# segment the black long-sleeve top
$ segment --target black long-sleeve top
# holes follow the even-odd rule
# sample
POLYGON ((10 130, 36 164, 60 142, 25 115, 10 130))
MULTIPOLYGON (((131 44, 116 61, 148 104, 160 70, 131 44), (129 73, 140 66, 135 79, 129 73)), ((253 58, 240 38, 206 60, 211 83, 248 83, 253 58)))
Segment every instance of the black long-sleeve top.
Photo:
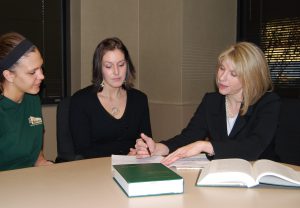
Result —
POLYGON ((126 154, 129 152, 129 148, 134 147, 136 139, 140 137, 140 133, 144 133, 151 136, 152 135, 150 121, 148 102, 147 96, 139 90, 131 88, 132 89, 127 90, 127 101, 125 110, 123 116, 118 120, 108 113, 101 104, 93 87, 89 86, 76 92, 71 98, 70 113, 70 127, 75 149, 75 153, 81 155, 85 158, 89 158, 109 156, 112 154, 126 154))
POLYGON ((274 153, 265 151, 273 151, 270 147, 273 142, 279 119, 280 107, 280 99, 278 95, 271 92, 267 92, 253 105, 249 107, 247 113, 243 116, 238 116, 232 130, 229 135, 227 134, 225 102, 225 96, 218 93, 207 93, 198 107, 194 115, 185 129, 184 128, 180 134, 162 143, 166 144, 171 152, 180 147, 196 141, 208 138, 212 145, 215 152, 214 159, 229 158, 240 158, 248 160, 256 160, 260 158, 269 157, 274 153))

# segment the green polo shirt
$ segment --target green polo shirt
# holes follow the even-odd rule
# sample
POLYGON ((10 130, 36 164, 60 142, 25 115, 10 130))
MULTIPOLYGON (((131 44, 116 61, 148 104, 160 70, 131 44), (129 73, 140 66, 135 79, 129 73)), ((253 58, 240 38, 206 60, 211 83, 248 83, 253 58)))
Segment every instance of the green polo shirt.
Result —
POLYGON ((42 147, 43 137, 43 131, 44 127, 42 117, 40 100, 37 95, 33 95, 25 94, 21 103, 16 103, 0 94, 0 170, 8 170, 20 168, 30 167, 34 166, 42 147))

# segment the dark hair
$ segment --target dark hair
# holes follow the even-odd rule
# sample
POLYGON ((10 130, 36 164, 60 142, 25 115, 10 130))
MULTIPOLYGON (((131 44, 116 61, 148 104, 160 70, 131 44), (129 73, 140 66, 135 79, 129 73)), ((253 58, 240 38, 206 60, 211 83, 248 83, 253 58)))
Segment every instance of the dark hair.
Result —
MULTIPOLYGON (((14 32, 9 32, 11 33, 7 33, 0 36, 0 61, 4 59, 23 41, 26 39, 25 37, 18 33, 14 32)), ((2 71, 0 75, 0 91, 3 92, 2 85, 3 81, 4 83, 5 78, 3 75, 2 71)), ((34 45, 28 49, 27 52, 25 52, 23 56, 30 52, 34 51, 36 48, 34 45)), ((16 61, 11 67, 7 69, 12 71, 14 68, 18 63, 18 61, 16 61)))
POLYGON ((129 53, 126 47, 120 39, 116 37, 111 37, 113 38, 109 38, 105 39, 98 44, 95 50, 93 57, 93 77, 92 82, 95 87, 97 91, 102 91, 102 89, 101 84, 103 80, 102 69, 102 61, 103 57, 107 51, 111 51, 117 49, 118 49, 123 52, 125 59, 127 63, 127 69, 125 81, 123 85, 121 86, 125 89, 128 89, 132 87, 133 87, 133 81, 135 78, 135 69, 130 57, 129 53))

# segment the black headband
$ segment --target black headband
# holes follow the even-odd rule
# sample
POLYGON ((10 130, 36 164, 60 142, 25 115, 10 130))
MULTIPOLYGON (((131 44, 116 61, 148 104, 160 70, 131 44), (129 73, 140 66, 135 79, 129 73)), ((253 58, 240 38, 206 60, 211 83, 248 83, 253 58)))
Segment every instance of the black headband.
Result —
POLYGON ((0 71, 2 71, 6 69, 8 69, 12 66, 33 46, 34 46, 30 41, 25 39, 16 46, 8 55, 3 58, 5 59, 0 60, 0 71))

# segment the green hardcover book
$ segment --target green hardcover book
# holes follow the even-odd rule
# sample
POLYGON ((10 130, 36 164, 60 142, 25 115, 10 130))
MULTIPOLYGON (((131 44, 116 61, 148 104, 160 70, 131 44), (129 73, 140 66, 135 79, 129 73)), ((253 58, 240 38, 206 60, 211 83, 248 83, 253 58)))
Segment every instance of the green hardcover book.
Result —
POLYGON ((133 164, 117 165, 113 165, 112 173, 115 180, 129 197, 144 196, 150 195, 173 194, 183 193, 183 178, 173 171, 167 167, 160 163, 150 163, 148 164, 133 164))

